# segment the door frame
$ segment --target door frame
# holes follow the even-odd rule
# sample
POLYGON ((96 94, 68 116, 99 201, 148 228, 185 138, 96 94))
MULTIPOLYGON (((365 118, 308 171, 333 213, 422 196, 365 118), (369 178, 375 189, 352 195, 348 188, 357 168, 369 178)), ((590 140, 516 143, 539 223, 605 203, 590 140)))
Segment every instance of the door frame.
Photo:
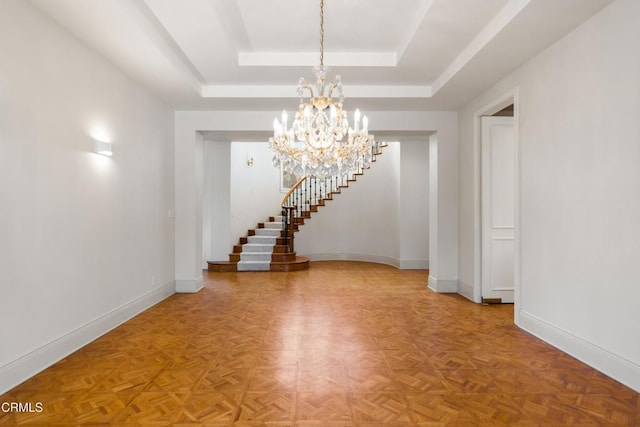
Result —
POLYGON ((519 313, 521 305, 521 273, 520 268, 521 246, 522 242, 521 231, 520 168, 521 164, 520 149, 519 126, 519 88, 515 87, 479 109, 474 114, 474 237, 474 301, 480 303, 482 299, 482 217, 481 202, 482 198, 481 185, 482 174, 481 161, 481 117, 494 114, 511 104, 515 105, 513 114, 515 155, 514 183, 515 191, 514 199, 515 203, 515 229, 514 262, 514 324, 519 325, 519 313))

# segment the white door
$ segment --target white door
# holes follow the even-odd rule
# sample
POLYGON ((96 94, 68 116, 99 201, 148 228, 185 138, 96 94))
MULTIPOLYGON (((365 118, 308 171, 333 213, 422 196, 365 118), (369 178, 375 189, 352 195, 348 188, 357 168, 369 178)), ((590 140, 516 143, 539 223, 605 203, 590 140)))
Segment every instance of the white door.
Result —
POLYGON ((482 177, 481 192, 482 220, 481 243, 482 299, 486 302, 512 303, 514 299, 514 265, 515 243, 515 139, 513 123, 513 117, 482 117, 481 160, 482 177))

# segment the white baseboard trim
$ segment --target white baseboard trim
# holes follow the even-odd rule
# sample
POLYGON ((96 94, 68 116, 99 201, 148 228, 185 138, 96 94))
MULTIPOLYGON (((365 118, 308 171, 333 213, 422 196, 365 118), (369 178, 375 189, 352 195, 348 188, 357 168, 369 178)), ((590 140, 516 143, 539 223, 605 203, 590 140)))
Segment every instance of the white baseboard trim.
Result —
POLYGON ((368 254, 342 253, 317 253, 313 254, 300 254, 301 256, 308 257, 310 261, 334 261, 338 260, 357 261, 377 263, 384 264, 400 268, 400 263, 397 259, 380 255, 368 254))
POLYGON ((175 293, 196 293, 201 290, 204 286, 203 285, 204 281, 203 276, 198 277, 200 278, 189 280, 175 280, 175 293))
POLYGON ((0 395, 6 392, 72 353, 149 308, 175 293, 175 283, 172 281, 167 284, 137 298, 64 335, 45 345, 36 349, 5 365, 0 367, 0 395))
POLYGON ((520 310, 519 315, 519 327, 592 367, 640 393, 640 365, 620 357, 615 354, 586 341, 535 316, 524 311, 520 310))
POLYGON ((428 260, 400 260, 399 264, 399 268, 401 269, 414 270, 425 270, 429 268, 429 264, 428 260))
POLYGON ((469 300, 473 302, 477 302, 478 301, 474 301, 474 288, 460 281, 458 281, 458 293, 469 300))
POLYGON ((456 280, 438 279, 430 275, 429 274, 428 281, 428 288, 435 292, 442 293, 458 293, 458 281, 456 280))

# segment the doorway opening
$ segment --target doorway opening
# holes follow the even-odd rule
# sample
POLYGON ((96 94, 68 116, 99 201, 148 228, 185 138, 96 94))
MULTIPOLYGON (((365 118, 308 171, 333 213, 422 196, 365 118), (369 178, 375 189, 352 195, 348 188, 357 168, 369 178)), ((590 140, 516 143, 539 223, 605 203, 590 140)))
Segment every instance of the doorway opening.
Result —
POLYGON ((519 154, 518 131, 518 93, 517 87, 475 113, 476 126, 475 139, 476 189, 475 224, 475 272, 474 301, 486 303, 514 303, 516 322, 519 308, 519 249, 520 245, 519 226, 519 154))

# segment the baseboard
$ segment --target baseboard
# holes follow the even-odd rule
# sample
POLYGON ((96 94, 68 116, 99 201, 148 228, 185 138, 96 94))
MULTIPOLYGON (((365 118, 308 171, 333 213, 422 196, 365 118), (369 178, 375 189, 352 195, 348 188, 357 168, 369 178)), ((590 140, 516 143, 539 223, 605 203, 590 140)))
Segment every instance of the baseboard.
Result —
POLYGON ((458 290, 457 292, 464 297, 473 302, 477 302, 478 301, 474 301, 474 288, 460 281, 458 281, 458 290))
POLYGON ((0 368, 0 395, 6 392, 72 353, 130 319, 175 293, 175 282, 171 282, 109 312, 63 336, 5 365, 0 368))
POLYGON ((519 313, 519 327, 592 367, 640 393, 640 365, 620 357, 606 350, 586 341, 547 322, 522 310, 519 313))
POLYGON ((200 276, 199 278, 191 280, 175 280, 175 293, 196 293, 202 289, 204 281, 203 276, 200 276))
POLYGON ((430 275, 429 274, 428 281, 428 288, 434 291, 440 293, 458 293, 458 281, 449 279, 438 279, 430 275))
POLYGON ((377 263, 384 264, 400 268, 400 263, 397 259, 380 255, 368 254, 344 253, 317 253, 313 254, 299 254, 302 256, 309 258, 310 261, 323 261, 338 260, 357 261, 377 263))
POLYGON ((399 268, 405 270, 403 269, 412 270, 428 270, 429 266, 429 264, 428 260, 400 260, 399 264, 399 268))

